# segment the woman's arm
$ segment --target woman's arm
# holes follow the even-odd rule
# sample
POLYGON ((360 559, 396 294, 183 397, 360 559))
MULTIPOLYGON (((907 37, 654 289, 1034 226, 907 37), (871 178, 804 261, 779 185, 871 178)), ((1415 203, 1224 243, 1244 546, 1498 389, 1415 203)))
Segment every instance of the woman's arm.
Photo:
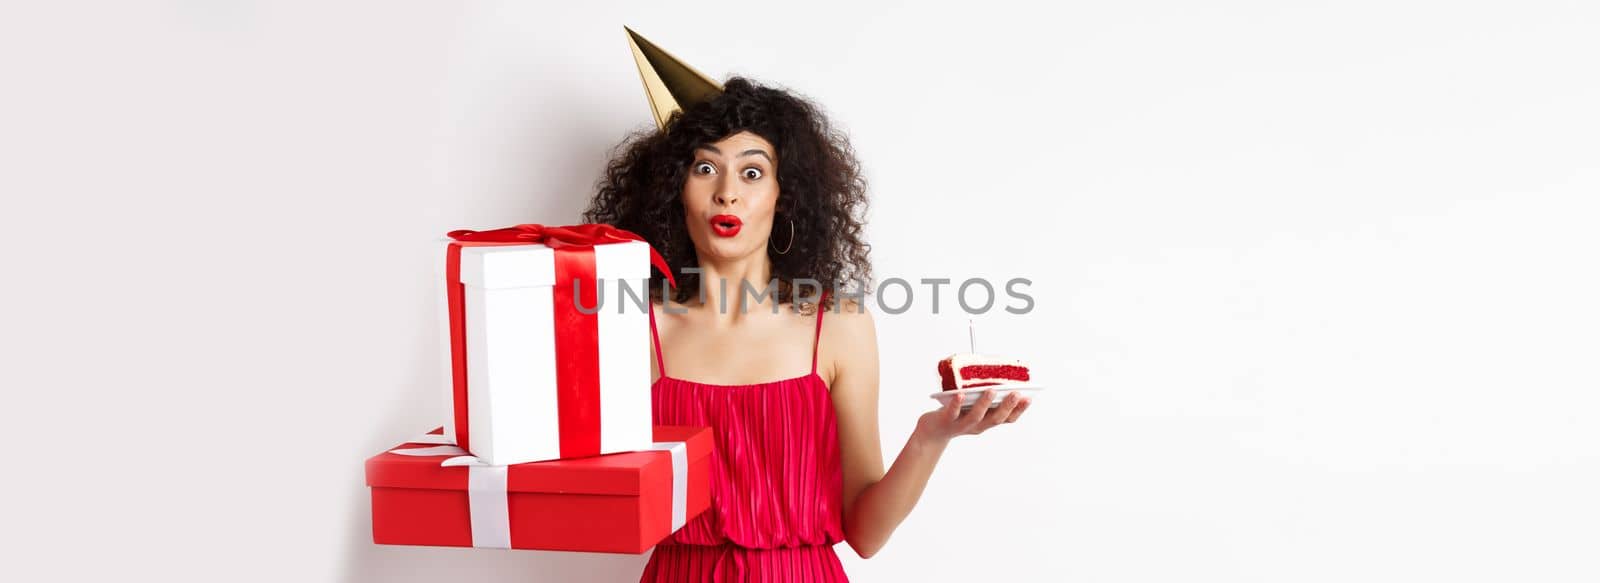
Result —
POLYGON ((874 324, 870 313, 856 313, 855 303, 846 303, 840 313, 827 313, 824 336, 833 356, 831 393, 839 425, 842 465, 844 528, 847 542, 864 559, 876 554, 915 506, 950 439, 958 435, 979 433, 998 424, 1016 421, 1028 403, 1012 395, 993 410, 987 409, 993 394, 988 391, 970 411, 963 414, 956 399, 950 399, 950 405, 925 413, 888 472, 884 471, 878 423, 878 355, 874 324))

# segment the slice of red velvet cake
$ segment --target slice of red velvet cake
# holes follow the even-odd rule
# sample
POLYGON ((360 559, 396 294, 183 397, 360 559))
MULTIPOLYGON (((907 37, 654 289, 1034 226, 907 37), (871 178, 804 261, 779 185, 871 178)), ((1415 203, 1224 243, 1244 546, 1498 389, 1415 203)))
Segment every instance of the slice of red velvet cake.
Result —
POLYGON ((958 353, 939 361, 938 368, 944 391, 987 386, 1021 383, 1030 380, 1029 369, 1018 360, 977 354, 958 353))

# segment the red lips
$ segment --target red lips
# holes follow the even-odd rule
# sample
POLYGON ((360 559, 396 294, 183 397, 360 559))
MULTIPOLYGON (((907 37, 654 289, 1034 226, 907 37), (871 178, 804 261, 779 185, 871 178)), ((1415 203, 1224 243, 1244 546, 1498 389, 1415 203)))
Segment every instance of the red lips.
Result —
POLYGON ((737 235, 742 226, 742 222, 740 218, 734 215, 724 214, 712 216, 709 221, 712 229, 718 236, 725 237, 732 237, 737 235))

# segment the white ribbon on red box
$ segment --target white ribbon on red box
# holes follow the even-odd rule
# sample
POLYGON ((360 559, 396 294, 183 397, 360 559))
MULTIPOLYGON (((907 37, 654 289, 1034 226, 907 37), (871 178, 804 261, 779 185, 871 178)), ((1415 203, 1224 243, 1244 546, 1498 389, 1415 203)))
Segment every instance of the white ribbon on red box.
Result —
POLYGON ((668 451, 671 459, 673 492, 671 522, 671 531, 674 532, 681 528, 686 522, 687 459, 686 442, 653 442, 651 449, 668 451))
MULTIPOLYGON (((469 517, 473 547, 507 549, 511 548, 509 511, 507 495, 508 466, 489 465, 455 445, 437 445, 429 447, 390 450, 391 453, 410 456, 451 456, 441 462, 441 467, 467 466, 468 470, 469 517)), ((653 442, 651 450, 669 452, 673 474, 672 483, 671 531, 675 532, 686 524, 687 490, 687 457, 686 442, 653 442)), ((437 444, 445 437, 438 434, 427 434, 406 443, 437 444)))

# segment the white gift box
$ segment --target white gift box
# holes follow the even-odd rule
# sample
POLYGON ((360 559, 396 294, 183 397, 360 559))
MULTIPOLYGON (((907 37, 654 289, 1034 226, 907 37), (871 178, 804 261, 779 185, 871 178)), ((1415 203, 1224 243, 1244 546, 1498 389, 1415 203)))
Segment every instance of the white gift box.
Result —
MULTIPOLYGON (((441 295, 442 330, 445 341, 445 390, 448 406, 443 435, 487 464, 502 465, 650 449, 652 441, 648 284, 651 266, 649 245, 630 241, 556 250, 543 244, 479 245, 452 242, 451 248, 459 247, 459 284, 450 281, 448 261, 443 262, 447 293, 441 295), (592 253, 593 281, 580 280, 584 288, 597 288, 599 311, 584 316, 572 300, 573 275, 558 274, 557 255, 565 255, 562 264, 585 265, 585 253, 592 253), (463 359, 455 354, 449 286, 458 286, 460 339, 465 345, 463 359), (458 375, 464 371, 464 388, 458 385, 458 375)), ((584 310, 594 311, 595 301, 582 301, 584 310)))

